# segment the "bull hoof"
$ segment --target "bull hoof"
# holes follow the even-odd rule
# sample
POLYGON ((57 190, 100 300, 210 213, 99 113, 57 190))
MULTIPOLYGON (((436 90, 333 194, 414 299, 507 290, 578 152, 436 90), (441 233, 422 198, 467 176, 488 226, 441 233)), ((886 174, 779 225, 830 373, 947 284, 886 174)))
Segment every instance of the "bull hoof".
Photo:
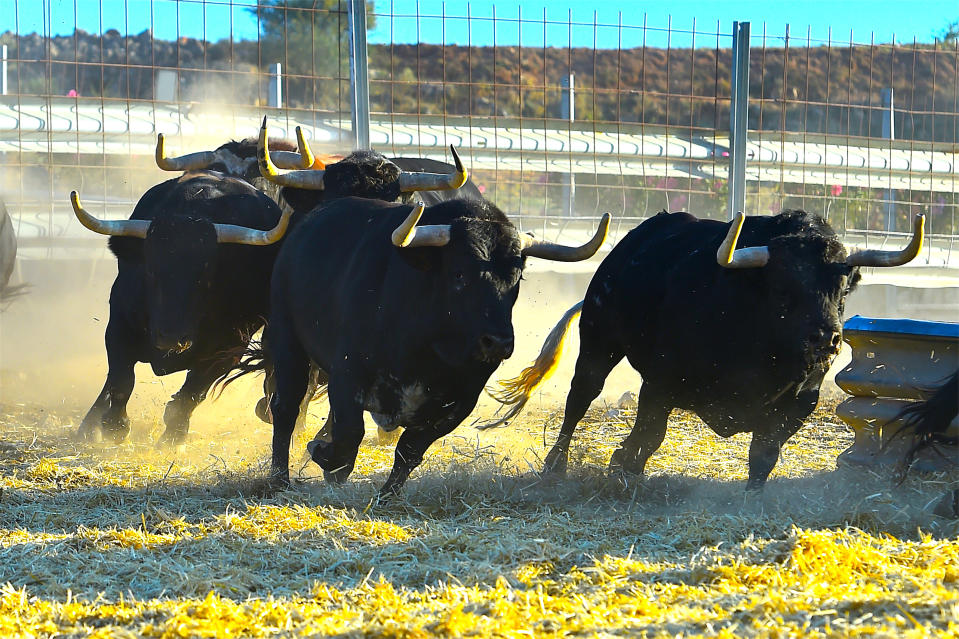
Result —
POLYGON ((545 475, 550 475, 556 477, 566 476, 568 463, 568 456, 567 452, 554 447, 547 456, 544 465, 542 473, 545 475))
POLYGON ((262 397, 257 403, 255 409, 255 413, 258 418, 265 423, 272 424, 272 417, 269 406, 269 401, 266 397, 262 397))
POLYGON ((272 469, 268 482, 270 487, 274 490, 285 490, 291 487, 290 475, 288 469, 272 469))
POLYGON ((103 423, 101 426, 101 436, 104 441, 114 444, 121 444, 129 434, 130 430, 129 420, 125 419, 120 422, 113 424, 103 423))
POLYGON ((353 464, 341 462, 335 458, 335 452, 332 445, 322 441, 315 440, 307 443, 307 449, 312 460, 324 470, 324 478, 328 483, 337 484, 341 484, 345 482, 353 470, 353 464))
POLYGON ((352 468, 341 468, 333 471, 328 471, 324 470, 324 479, 328 484, 341 485, 347 482, 348 478, 351 473, 352 468))
POLYGON ((180 430, 174 430, 167 428, 156 443, 156 448, 167 449, 174 448, 182 446, 185 442, 187 437, 187 433, 180 430))
POLYGON ((636 454, 621 448, 613 452, 610 459, 608 471, 610 475, 620 476, 624 477, 629 476, 644 476, 645 464, 641 464, 637 458, 636 454))

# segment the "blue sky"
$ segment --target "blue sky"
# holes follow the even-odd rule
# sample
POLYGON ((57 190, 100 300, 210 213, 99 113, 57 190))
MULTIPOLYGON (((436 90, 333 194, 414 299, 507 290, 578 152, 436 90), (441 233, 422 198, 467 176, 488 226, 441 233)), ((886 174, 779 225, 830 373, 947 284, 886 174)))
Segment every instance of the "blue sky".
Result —
MULTIPOLYGON (((815 45, 831 36, 833 43, 848 43, 851 37, 857 43, 914 42, 931 42, 949 23, 959 19, 959 0, 808 0, 792 2, 769 0, 592 0, 474 0, 470 2, 431 0, 376 0, 377 26, 370 34, 370 42, 419 42, 486 45, 493 44, 493 13, 496 17, 495 43, 501 45, 543 46, 544 38, 552 46, 641 47, 644 35, 648 46, 687 47, 691 45, 716 47, 716 33, 730 34, 733 20, 751 21, 754 47, 760 45, 764 27, 769 46, 780 46, 788 23, 793 44, 802 45, 809 34, 815 45)), ((151 27, 158 38, 171 39, 179 36, 248 39, 256 38, 256 19, 248 9, 255 0, 27 0, 0 0, 0 31, 71 33, 75 26, 94 33, 112 28, 133 35, 151 27)), ((729 38, 721 37, 719 46, 729 46, 729 38)))

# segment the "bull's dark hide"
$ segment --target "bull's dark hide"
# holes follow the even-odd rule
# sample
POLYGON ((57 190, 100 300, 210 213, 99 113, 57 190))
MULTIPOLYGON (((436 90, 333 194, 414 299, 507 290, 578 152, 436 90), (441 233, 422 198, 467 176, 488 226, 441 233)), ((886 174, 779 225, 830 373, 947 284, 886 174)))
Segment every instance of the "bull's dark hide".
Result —
POLYGON ((840 345, 844 301, 859 279, 858 267, 845 265, 846 251, 828 224, 819 215, 787 210, 776 216, 746 218, 739 247, 769 246, 769 263, 762 268, 726 269, 717 264, 717 250, 730 225, 677 212, 655 215, 630 232, 602 262, 590 284, 583 302, 580 324, 581 348, 559 438, 546 460, 546 471, 564 472, 573 431, 612 369, 624 356, 643 377, 634 429, 611 458, 611 470, 640 474, 665 437, 668 416, 674 407, 695 411, 715 432, 725 437, 741 432, 751 432, 748 488, 761 488, 777 461, 782 444, 797 431, 817 404, 821 382, 840 345))
POLYGON ((454 199, 425 209, 422 224, 451 224, 448 245, 400 249, 391 243, 391 234, 412 210, 410 206, 347 198, 318 209, 287 238, 274 269, 270 318, 266 334, 269 355, 275 364, 276 392, 271 403, 274 426, 272 473, 279 479, 288 482, 289 448, 294 423, 307 382, 307 371, 311 361, 328 375, 332 441, 313 443, 312 456, 331 481, 344 481, 352 470, 363 433, 363 410, 373 412, 384 425, 406 427, 397 445, 394 468, 383 490, 386 494, 400 488, 432 442, 453 430, 470 412, 491 373, 513 349, 511 315, 524 265, 519 234, 506 217, 488 201, 454 199))
MULTIPOLYGON (((375 152, 358 152, 326 168, 324 190, 280 188, 259 176, 256 138, 225 143, 214 152, 215 159, 205 169, 194 171, 151 188, 139 201, 130 219, 153 220, 147 238, 111 237, 109 246, 118 259, 118 275, 112 290, 106 340, 109 373, 104 387, 79 428, 80 436, 90 436, 98 425, 114 440, 122 440, 130 429, 125 407, 133 387, 133 366, 136 361, 149 362, 158 376, 188 369, 187 381, 168 404, 163 418, 167 427, 161 441, 177 444, 187 435, 191 411, 205 398, 212 383, 229 370, 268 314, 270 276, 279 245, 260 247, 216 244, 213 223, 233 224, 258 229, 273 228, 280 214, 279 202, 292 207, 292 228, 317 205, 346 195, 398 199, 400 167, 375 152)), ((410 170, 452 171, 455 167, 441 162, 406 159, 410 170)), ((284 140, 270 140, 270 150, 293 151, 297 147, 284 140)), ((438 201, 447 196, 443 192, 425 193, 427 201, 438 201)), ((467 192, 479 192, 469 182, 467 192)), ((267 375, 267 390, 272 383, 267 375)))
POLYGON ((188 369, 186 381, 166 407, 164 442, 177 443, 186 436, 192 411, 204 397, 213 381, 233 365, 234 357, 225 354, 241 352, 268 312, 269 280, 278 245, 254 246, 217 243, 214 222, 264 230, 274 227, 282 214, 276 203, 244 181, 211 171, 195 171, 154 186, 139 200, 130 219, 152 221, 146 238, 111 236, 109 244, 118 261, 118 274, 110 293, 110 315, 105 338, 109 369, 106 384, 80 426, 79 433, 88 437, 99 424, 106 435, 121 441, 130 429, 125 408, 134 384, 134 362, 148 362, 158 376, 188 369))

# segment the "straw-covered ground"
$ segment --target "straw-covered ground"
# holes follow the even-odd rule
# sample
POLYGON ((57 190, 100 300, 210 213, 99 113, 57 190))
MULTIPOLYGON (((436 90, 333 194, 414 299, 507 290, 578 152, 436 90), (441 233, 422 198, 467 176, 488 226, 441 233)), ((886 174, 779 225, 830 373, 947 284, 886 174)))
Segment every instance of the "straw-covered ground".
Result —
POLYGON ((546 481, 535 472, 557 428, 559 408, 541 404, 509 429, 479 432, 466 423, 429 453, 400 498, 386 506, 367 507, 392 464, 392 449, 367 438, 350 484, 331 490, 307 464, 294 489, 272 493, 264 482, 270 429, 244 414, 195 425, 187 448, 171 454, 153 448, 163 404, 137 415, 133 440, 118 447, 71 441, 81 411, 7 403, 0 406, 0 636, 145 636, 149 637, 348 636, 775 636, 959 636, 959 523, 936 518, 927 508, 959 474, 909 478, 899 486, 888 476, 835 470, 835 458, 851 441, 828 402, 790 442, 762 497, 744 499, 747 436, 721 440, 690 414, 674 414, 665 445, 651 461, 649 477, 624 483, 604 474, 610 452, 627 432, 631 411, 594 407, 577 434, 567 479, 546 481))

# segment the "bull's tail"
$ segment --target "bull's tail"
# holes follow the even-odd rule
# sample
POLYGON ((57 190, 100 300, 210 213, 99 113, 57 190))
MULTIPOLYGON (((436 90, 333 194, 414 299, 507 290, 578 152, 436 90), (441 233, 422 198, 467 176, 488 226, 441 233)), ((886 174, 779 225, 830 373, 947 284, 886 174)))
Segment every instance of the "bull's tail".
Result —
POLYGON ((215 380, 211 388, 211 396, 214 400, 219 398, 226 387, 242 377, 252 373, 264 372, 267 367, 267 355, 261 341, 251 339, 246 345, 228 353, 224 353, 224 359, 231 359, 235 362, 228 371, 215 380))
POLYGON ((536 360, 516 377, 498 382, 499 388, 487 388, 487 393, 497 401, 506 406, 510 406, 505 415, 495 421, 479 425, 478 428, 485 429, 507 424, 523 410, 534 390, 553 374, 557 368, 563 352, 564 342, 575 319, 580 315, 583 305, 582 300, 566 312, 547 337, 536 360))
POLYGON ((939 388, 930 389, 931 393, 924 401, 914 403, 901 411, 893 421, 903 419, 904 423, 886 443, 884 448, 895 439, 912 433, 912 443, 902 463, 903 477, 918 452, 928 447, 943 445, 952 446, 959 444, 959 392, 959 369, 944 382, 939 388))

